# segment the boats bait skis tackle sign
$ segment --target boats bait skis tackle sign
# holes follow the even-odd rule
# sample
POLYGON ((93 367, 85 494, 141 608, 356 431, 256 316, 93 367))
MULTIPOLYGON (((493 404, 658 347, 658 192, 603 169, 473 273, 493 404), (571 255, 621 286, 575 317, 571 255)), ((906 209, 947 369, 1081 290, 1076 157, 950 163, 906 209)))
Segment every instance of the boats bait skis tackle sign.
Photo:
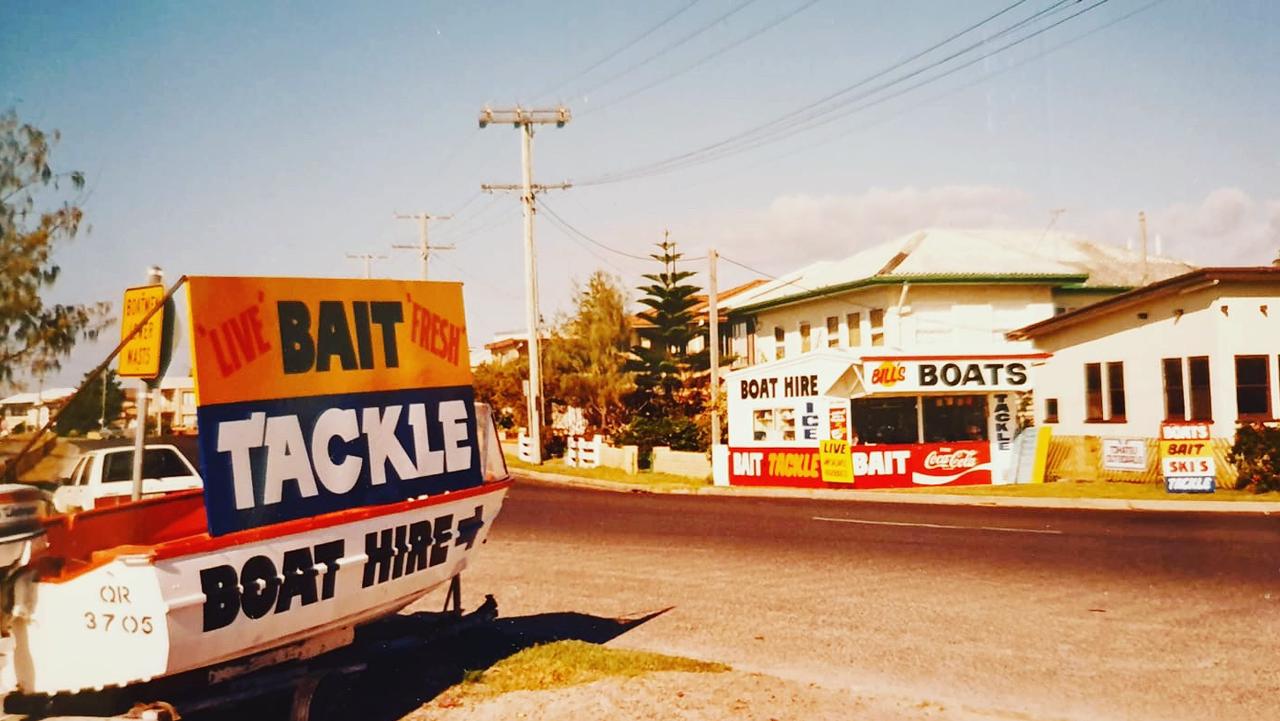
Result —
POLYGON ((457 283, 316 279, 193 277, 188 280, 201 464, 210 534, 216 535, 349 508, 395 502, 432 493, 478 485, 482 482, 461 288, 457 283))
POLYGON ((1216 462, 1213 454, 1210 423, 1165 423, 1161 425, 1160 446, 1162 473, 1168 493, 1214 493, 1216 486, 1216 462))
POLYGON ((863 362, 864 387, 870 392, 1018 391, 1030 389, 1030 363, 1025 359, 981 359, 927 360, 868 359, 863 362))

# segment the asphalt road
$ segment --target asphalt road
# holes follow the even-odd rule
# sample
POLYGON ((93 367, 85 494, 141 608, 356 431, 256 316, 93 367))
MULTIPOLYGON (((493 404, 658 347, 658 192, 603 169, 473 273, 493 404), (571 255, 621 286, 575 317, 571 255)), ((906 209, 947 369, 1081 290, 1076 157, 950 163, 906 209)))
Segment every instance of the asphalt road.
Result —
MULTIPOLYGON (((736 668, 871 695, 918 701, 953 718, 1048 720, 1276 719, 1280 708, 1280 518, 1244 515, 1026 509, 616 493, 548 486, 518 480, 478 562, 464 574, 464 598, 469 608, 494 593, 509 625, 503 638, 580 637, 630 647, 723 661, 736 668)), ((380 690, 363 696, 395 698, 395 718, 433 694, 417 686, 397 698, 380 690)), ((173 441, 195 461, 194 438, 173 441)), ((451 668, 437 689, 463 671, 451 668)), ((435 595, 420 607, 439 608, 435 595)), ((506 654, 499 643, 490 661, 506 654)))
POLYGON ((1280 518, 1176 513, 1069 511, 609 493, 520 483, 515 486, 479 561, 465 576, 466 597, 473 606, 484 592, 496 594, 504 617, 568 611, 600 617, 627 617, 670 609, 616 637, 614 644, 724 661, 741 668, 855 691, 931 701, 984 718, 1069 719, 1280 719, 1280 518))

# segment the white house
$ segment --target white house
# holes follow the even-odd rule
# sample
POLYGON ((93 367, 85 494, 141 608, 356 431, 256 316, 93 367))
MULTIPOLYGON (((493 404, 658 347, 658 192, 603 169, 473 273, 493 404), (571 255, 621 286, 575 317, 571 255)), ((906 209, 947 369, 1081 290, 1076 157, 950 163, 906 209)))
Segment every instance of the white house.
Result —
POLYGON ((1143 472, 1111 472, 1103 467, 1099 446, 1106 439, 1142 439, 1152 450, 1163 422, 1208 421, 1221 457, 1240 422, 1276 420, 1280 400, 1280 267, 1206 268, 1176 276, 1013 331, 1008 337, 1015 342, 1028 342, 1050 356, 1034 368, 1035 421, 1052 427, 1058 453, 1051 452, 1051 473, 1089 477, 1140 477, 1150 480, 1159 475, 1152 457, 1143 472))

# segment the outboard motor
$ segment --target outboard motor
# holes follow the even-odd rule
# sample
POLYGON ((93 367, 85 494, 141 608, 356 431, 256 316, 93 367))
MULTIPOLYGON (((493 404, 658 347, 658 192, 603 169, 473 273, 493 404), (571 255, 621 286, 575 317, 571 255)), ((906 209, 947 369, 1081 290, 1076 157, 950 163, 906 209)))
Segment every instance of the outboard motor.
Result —
POLYGON ((42 490, 31 485, 13 483, 0 485, 0 567, 6 576, 13 571, 14 566, 26 566, 45 546, 45 530, 41 519, 48 506, 48 498, 42 490))

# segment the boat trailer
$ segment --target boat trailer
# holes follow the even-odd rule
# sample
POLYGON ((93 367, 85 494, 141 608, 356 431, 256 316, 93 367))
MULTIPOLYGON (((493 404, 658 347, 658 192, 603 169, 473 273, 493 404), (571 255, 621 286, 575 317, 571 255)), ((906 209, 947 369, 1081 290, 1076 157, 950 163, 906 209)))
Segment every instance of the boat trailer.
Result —
POLYGON ((312 721, 313 702, 323 683, 341 683, 357 676, 374 663, 389 660, 494 621, 498 616, 497 602, 491 594, 474 611, 463 613, 460 575, 451 578, 442 611, 391 615, 358 628, 348 627, 212 667, 122 688, 73 694, 43 695, 12 694, 2 699, 1 721, 177 721, 185 716, 215 711, 229 706, 287 692, 291 693, 289 721, 312 721))

